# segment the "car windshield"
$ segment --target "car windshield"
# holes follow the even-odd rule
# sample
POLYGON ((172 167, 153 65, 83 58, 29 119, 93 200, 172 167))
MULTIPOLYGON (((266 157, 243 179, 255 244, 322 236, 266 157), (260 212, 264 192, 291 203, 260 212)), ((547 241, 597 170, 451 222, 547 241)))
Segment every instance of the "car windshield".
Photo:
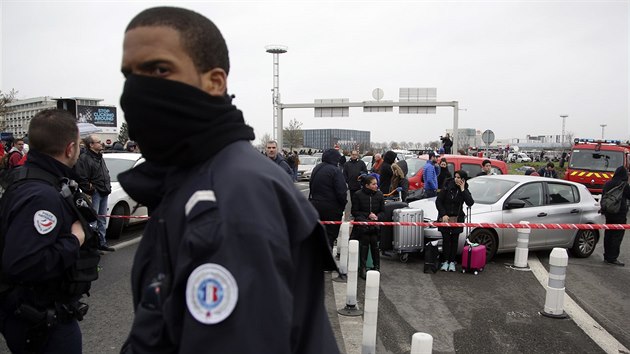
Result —
POLYGON ((569 167, 573 169, 581 169, 593 171, 603 171, 614 172, 618 166, 623 165, 623 153, 620 151, 607 151, 599 150, 601 151, 589 150, 572 150, 569 167))
POLYGON ((469 190, 475 202, 475 203, 486 204, 493 204, 503 197, 505 193, 517 184, 517 182, 499 179, 481 178, 474 178, 468 181, 469 190))
POLYGON ((408 167, 408 172, 406 177, 409 178, 415 176, 421 168, 423 168, 426 163, 427 160, 420 158, 411 158, 406 160, 408 167))
POLYGON ((136 162, 136 160, 121 159, 115 158, 104 158, 106 164, 109 171, 111 182, 118 182, 118 176, 119 174, 132 168, 136 162))
POLYGON ((312 165, 316 164, 317 160, 317 158, 313 157, 302 157, 304 158, 300 158, 300 164, 303 165, 312 165))

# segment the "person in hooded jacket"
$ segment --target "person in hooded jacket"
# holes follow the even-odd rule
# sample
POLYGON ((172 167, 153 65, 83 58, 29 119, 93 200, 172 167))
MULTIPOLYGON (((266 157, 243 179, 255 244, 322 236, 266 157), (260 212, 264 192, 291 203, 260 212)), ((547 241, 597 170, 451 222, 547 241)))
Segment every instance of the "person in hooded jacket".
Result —
MULTIPOLYGON (((362 189, 357 192, 353 195, 351 212, 355 221, 383 221, 385 216, 384 209, 384 198, 383 194, 378 188, 377 179, 373 176, 367 175, 362 177, 362 189)), ((376 226, 363 226, 355 225, 353 231, 353 237, 358 238, 360 245, 360 264, 359 275, 362 279, 366 279, 366 265, 368 252, 371 248, 374 270, 380 270, 380 251, 378 245, 380 227, 376 226)))
MULTIPOLYGON (((468 189, 468 185, 466 181, 468 177, 467 173, 463 170, 459 170, 454 172, 454 177, 446 180, 442 189, 436 199, 436 206, 438 210, 438 221, 443 222, 464 222, 466 217, 463 208, 464 202, 470 208, 474 203, 472 196, 468 189)), ((442 233, 444 262, 442 263, 441 270, 455 272, 456 270, 456 265, 455 261, 457 254, 459 235, 463 231, 463 227, 440 227, 439 230, 442 233)))
POLYGON ((382 193, 386 194, 390 192, 391 180, 393 176, 393 172, 391 166, 395 162, 396 156, 397 156, 395 152, 390 150, 391 151, 387 151, 383 157, 383 162, 380 168, 380 186, 379 188, 382 193))
POLYGON ((443 187, 445 182, 448 178, 452 178, 452 176, 449 170, 448 169, 448 164, 447 159, 443 157, 440 161, 439 165, 440 171, 437 178, 438 180, 438 190, 441 190, 443 187))
MULTIPOLYGON (((621 201, 621 206, 619 212, 614 214, 605 212, 606 224, 625 224, 627 220, 628 207, 627 200, 630 199, 630 187, 628 184, 628 170, 623 166, 619 166, 616 170, 611 180, 605 184, 602 191, 602 195, 608 193, 611 189, 620 185, 624 185, 623 190, 623 197, 621 201)), ((608 264, 623 266, 626 264, 618 260, 620 253, 620 247, 624 236, 625 230, 605 230, 604 237, 604 262, 608 264)))
MULTIPOLYGON (((322 162, 313 169, 309 183, 310 192, 309 199, 319 214, 320 220, 327 221, 341 221, 347 200, 347 187, 341 171, 337 166, 339 159, 339 152, 334 149, 328 149, 322 155, 322 162)), ((339 233, 340 225, 325 225, 329 245, 332 246, 339 233)))

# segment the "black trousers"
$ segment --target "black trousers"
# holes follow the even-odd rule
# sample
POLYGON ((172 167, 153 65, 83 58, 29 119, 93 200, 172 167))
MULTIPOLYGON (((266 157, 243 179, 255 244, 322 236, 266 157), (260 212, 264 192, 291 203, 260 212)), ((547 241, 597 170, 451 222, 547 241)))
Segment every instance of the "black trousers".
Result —
POLYGON ((458 245, 459 236, 460 232, 455 233, 456 228, 446 228, 441 231, 443 243, 442 242, 443 252, 443 257, 444 261, 450 262, 454 262, 456 261, 458 245))
POLYGON ((379 238, 380 234, 378 231, 370 231, 366 232, 361 232, 359 236, 360 254, 360 269, 366 269, 368 251, 371 250, 373 265, 375 270, 380 270, 380 251, 378 245, 379 238))
MULTIPOLYGON (((625 230, 605 230, 604 239, 604 259, 607 261, 615 261, 619 257, 620 251, 620 247, 624 236, 625 230)), ((626 224, 626 218, 621 219, 619 218, 608 218, 607 216, 606 221, 607 224, 626 224)))
MULTIPOLYGON (((343 209, 339 208, 338 205, 332 203, 320 201, 312 200, 311 202, 312 204, 318 212, 320 220, 323 221, 341 221, 343 214, 343 209)), ((332 248, 336 239, 337 239, 339 233, 340 225, 325 225, 326 232, 330 247, 332 248)))

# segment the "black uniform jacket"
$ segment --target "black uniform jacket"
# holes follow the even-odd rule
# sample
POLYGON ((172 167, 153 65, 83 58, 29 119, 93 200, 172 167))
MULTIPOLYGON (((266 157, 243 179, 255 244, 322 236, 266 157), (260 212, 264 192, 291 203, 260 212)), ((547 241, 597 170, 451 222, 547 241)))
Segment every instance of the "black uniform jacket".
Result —
POLYGON ((259 153, 247 141, 238 141, 225 146, 210 162, 186 169, 175 167, 161 167, 148 162, 118 176, 125 190, 136 200, 153 210, 135 257, 132 274, 132 287, 135 318, 124 353, 338 353, 337 347, 324 305, 324 268, 335 268, 323 228, 318 222, 317 213, 306 199, 294 186, 290 176, 275 166, 273 161, 259 153), (156 303, 150 285, 161 273, 170 274, 161 290, 162 303, 156 303), (196 277, 194 271, 206 267, 216 271, 196 277), (225 306, 228 310, 216 315, 211 305, 225 306), (225 269, 222 278, 216 275, 219 268, 225 269), (234 310, 229 310, 228 302, 235 302, 234 310), (218 316, 218 321, 211 324, 212 316, 218 316))
MULTIPOLYGON (((10 281, 38 285, 48 284, 53 286, 63 275, 64 271, 78 259, 80 245, 78 240, 71 232, 71 226, 77 219, 76 215, 69 205, 60 194, 57 188, 44 181, 31 179, 14 186, 3 198, 0 213, 2 220, 2 234, 6 235, 2 259, 2 272, 10 281)), ((25 167, 35 166, 59 177, 70 177, 71 169, 49 156, 31 150, 25 167)))
MULTIPOLYGON (((369 214, 373 213, 377 215, 378 219, 377 221, 383 221, 385 216, 384 197, 380 190, 373 191, 365 187, 355 193, 352 198, 352 202, 351 213, 355 221, 373 221, 369 219, 369 214)), ((357 237, 362 234, 375 232, 379 230, 379 226, 365 226, 355 225, 353 228, 353 237, 357 237)))

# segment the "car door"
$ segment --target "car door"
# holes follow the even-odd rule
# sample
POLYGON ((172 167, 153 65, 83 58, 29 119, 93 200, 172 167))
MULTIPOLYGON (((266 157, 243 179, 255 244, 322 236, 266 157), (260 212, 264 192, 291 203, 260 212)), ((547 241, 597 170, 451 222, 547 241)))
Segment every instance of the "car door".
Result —
MULTIPOLYGON (((543 187, 543 181, 535 182, 526 183, 518 187, 506 200, 503 211, 503 222, 516 224, 522 221, 527 221, 531 223, 544 223, 547 215, 546 210, 543 187), (521 200, 525 202, 524 208, 506 209, 507 202, 513 199, 521 200)), ((508 228, 503 231, 503 240, 500 244, 500 249, 513 249, 516 247, 517 235, 517 229, 508 228)), ((530 248, 543 248, 546 244, 543 231, 536 229, 531 229, 529 240, 529 244, 530 248)))
MULTIPOLYGON (((547 215, 545 219, 545 223, 556 224, 580 224, 582 210, 579 206, 579 195, 576 187, 566 183, 556 182, 546 182, 546 193, 547 205, 546 211, 547 215)), ((575 230, 568 229, 566 230, 549 230, 545 232, 547 246, 552 247, 568 247, 575 230)))

